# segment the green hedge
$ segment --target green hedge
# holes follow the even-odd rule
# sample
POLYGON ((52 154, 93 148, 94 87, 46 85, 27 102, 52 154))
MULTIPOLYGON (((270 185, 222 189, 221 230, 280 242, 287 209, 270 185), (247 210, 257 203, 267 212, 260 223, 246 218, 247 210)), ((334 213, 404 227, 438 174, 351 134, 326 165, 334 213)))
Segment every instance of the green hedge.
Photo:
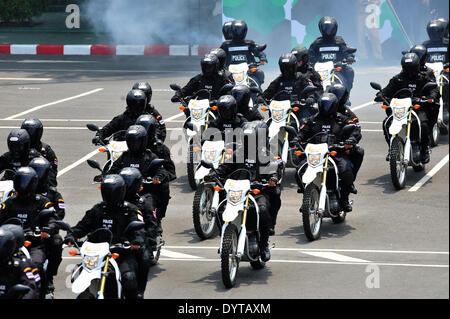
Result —
POLYGON ((31 18, 40 16, 47 8, 51 0, 0 0, 0 21, 7 23, 13 22, 18 23, 31 22, 31 18))

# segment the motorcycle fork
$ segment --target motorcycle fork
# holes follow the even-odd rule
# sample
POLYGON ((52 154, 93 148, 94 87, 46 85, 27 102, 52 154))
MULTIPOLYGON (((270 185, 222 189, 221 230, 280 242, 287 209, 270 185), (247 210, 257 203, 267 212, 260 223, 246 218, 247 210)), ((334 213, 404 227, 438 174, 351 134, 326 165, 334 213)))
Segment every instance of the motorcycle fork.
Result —
POLYGON ((109 261, 110 257, 109 254, 106 258, 105 264, 102 275, 101 281, 99 294, 98 295, 99 299, 103 299, 104 295, 104 291, 106 280, 107 273, 109 265, 109 261))
POLYGON ((242 254, 244 254, 247 233, 246 228, 246 222, 248 210, 248 205, 250 194, 248 192, 247 197, 244 206, 243 216, 242 220, 241 229, 238 240, 237 254, 238 258, 241 258, 242 254))
POLYGON ((328 166, 329 154, 327 154, 325 160, 323 176, 322 183, 319 196, 319 212, 322 216, 324 214, 326 206, 326 197, 327 193, 326 188, 327 175, 328 171, 328 166))

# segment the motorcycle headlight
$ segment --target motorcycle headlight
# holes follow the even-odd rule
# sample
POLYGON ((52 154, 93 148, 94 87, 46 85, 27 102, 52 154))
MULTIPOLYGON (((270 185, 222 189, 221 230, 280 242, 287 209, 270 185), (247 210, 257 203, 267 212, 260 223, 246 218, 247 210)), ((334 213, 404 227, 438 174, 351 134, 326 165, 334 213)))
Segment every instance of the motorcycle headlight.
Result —
POLYGON ((97 255, 91 256, 87 255, 84 255, 83 258, 83 263, 85 267, 91 270, 97 268, 99 260, 99 256, 97 255))
POLYGON ((273 120, 277 121, 277 122, 282 120, 284 115, 284 110, 272 110, 272 116, 273 120))
POLYGON ((230 190, 228 196, 229 194, 229 200, 234 204, 238 204, 240 201, 242 197, 242 190, 240 191, 234 191, 230 190))
POLYGON ((244 72, 240 72, 238 73, 234 73, 232 74, 233 78, 235 81, 236 82, 242 82, 244 79, 244 72))
POLYGON ((308 154, 308 161, 310 165, 314 167, 319 165, 320 163, 321 155, 319 154, 308 154))
POLYGON ((200 120, 202 117, 203 113, 203 109, 192 109, 191 112, 192 117, 196 120, 200 120))
POLYGON ((204 157, 206 161, 211 163, 214 162, 214 161, 216 157, 217 151, 215 150, 211 150, 213 151, 205 151, 204 153, 204 157))
POLYGON ((406 108, 404 107, 402 108, 394 108, 394 112, 393 112, 395 117, 399 119, 403 118, 405 114, 406 110, 406 108))

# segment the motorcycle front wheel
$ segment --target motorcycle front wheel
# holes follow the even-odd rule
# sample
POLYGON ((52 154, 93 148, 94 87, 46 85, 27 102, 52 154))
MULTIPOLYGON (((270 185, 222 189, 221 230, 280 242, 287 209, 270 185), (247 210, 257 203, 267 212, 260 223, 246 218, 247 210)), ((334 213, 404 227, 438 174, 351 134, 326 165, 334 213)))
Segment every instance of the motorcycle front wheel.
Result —
POLYGON ((238 271, 239 265, 239 261, 237 256, 238 234, 238 230, 234 224, 228 224, 224 232, 223 239, 221 255, 221 266, 222 280, 226 288, 231 288, 235 285, 236 281, 236 276, 238 271))
POLYGON ((215 212, 211 212, 211 207, 214 194, 214 190, 211 185, 200 184, 197 189, 194 196, 193 205, 193 219, 194 229, 201 240, 212 238, 216 232, 216 216, 215 212))
POLYGON ((319 206, 319 196, 320 192, 318 187, 314 184, 309 184, 306 188, 304 192, 303 201, 301 209, 303 226, 305 234, 309 241, 313 241, 319 239, 321 232, 322 218, 319 214, 318 210, 319 206))
POLYGON ((405 186, 407 165, 404 164, 404 148, 403 141, 397 137, 392 141, 390 152, 390 169, 391 177, 394 187, 398 190, 403 189, 405 186))

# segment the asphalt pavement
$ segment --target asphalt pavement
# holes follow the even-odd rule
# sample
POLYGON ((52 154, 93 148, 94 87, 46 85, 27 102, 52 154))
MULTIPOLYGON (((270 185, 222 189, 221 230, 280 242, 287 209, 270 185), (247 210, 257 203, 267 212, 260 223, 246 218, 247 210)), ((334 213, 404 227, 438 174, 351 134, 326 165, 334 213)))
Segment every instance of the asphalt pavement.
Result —
MULTIPOLYGON (((263 270, 253 270, 248 263, 241 263, 235 289, 225 289, 221 281, 220 260, 218 253, 219 237, 203 241, 196 236, 192 222, 192 202, 194 193, 188 185, 185 165, 177 147, 181 142, 181 126, 184 118, 177 106, 169 101, 173 93, 169 88, 170 83, 186 84, 188 79, 199 72, 199 57, 116 57, 44 56, 0 56, 0 139, 0 152, 6 152, 6 137, 12 128, 19 127, 23 119, 30 117, 40 118, 45 126, 43 140, 53 147, 59 159, 58 188, 66 202, 66 221, 73 226, 101 197, 96 185, 91 182, 96 172, 86 164, 86 159, 91 158, 104 163, 106 158, 91 144, 92 132, 87 130, 86 123, 97 123, 100 127, 124 110, 126 94, 135 81, 148 81, 153 87, 153 103, 163 115, 168 127, 167 143, 174 156, 178 178, 171 185, 171 200, 163 225, 165 242, 158 265, 151 268, 145 298, 188 299, 245 298, 290 299, 366 298, 449 298, 449 236, 448 201, 449 195, 448 136, 442 136, 440 144, 433 149, 431 160, 424 172, 416 173, 409 167, 405 189, 397 192, 391 183, 388 164, 385 160, 387 148, 381 128, 384 113, 379 104, 371 103, 376 92, 368 85, 370 81, 378 82, 383 86, 400 70, 399 66, 371 67, 360 68, 355 64, 355 84, 351 95, 352 107, 360 119, 363 132, 361 144, 365 150, 365 158, 356 183, 359 194, 350 198, 354 200, 353 212, 349 213, 345 222, 337 225, 328 220, 324 221, 321 238, 313 243, 306 240, 299 211, 303 195, 298 194, 293 169, 287 169, 282 194, 282 206, 278 216, 276 235, 270 238, 277 245, 272 251, 272 258, 263 270), (440 163, 440 170, 431 171, 440 163)), ((69 272, 80 260, 65 253, 55 281, 55 299, 76 298, 70 289, 69 272)), ((266 70, 265 88, 275 77, 278 70, 266 70)))

